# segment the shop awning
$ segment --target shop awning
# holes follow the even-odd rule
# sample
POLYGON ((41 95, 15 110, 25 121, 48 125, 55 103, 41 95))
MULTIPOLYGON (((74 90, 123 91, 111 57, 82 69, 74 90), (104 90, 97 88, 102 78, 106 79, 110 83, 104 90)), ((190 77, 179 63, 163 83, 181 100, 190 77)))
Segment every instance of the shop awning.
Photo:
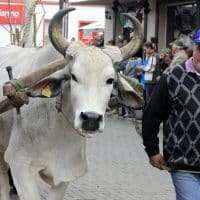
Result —
POLYGON ((105 28, 105 24, 102 22, 94 22, 90 24, 82 27, 79 29, 84 30, 99 29, 104 29, 105 28))

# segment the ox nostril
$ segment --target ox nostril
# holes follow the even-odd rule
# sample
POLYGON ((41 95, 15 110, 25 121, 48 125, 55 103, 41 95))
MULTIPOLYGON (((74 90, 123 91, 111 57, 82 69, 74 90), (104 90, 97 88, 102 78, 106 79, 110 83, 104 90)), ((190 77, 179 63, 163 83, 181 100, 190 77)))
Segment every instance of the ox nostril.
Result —
POLYGON ((80 116, 83 121, 88 120, 101 121, 103 117, 103 115, 100 115, 96 113, 92 112, 81 112, 80 116))
POLYGON ((101 121, 102 121, 103 117, 103 115, 99 115, 98 119, 96 120, 101 121))
POLYGON ((84 130, 93 131, 97 130, 99 128, 101 120, 102 122, 103 120, 103 115, 98 114, 94 112, 81 112, 80 117, 82 120, 82 127, 84 130))
POLYGON ((88 120, 88 116, 87 113, 84 113, 82 111, 80 116, 82 120, 88 120))

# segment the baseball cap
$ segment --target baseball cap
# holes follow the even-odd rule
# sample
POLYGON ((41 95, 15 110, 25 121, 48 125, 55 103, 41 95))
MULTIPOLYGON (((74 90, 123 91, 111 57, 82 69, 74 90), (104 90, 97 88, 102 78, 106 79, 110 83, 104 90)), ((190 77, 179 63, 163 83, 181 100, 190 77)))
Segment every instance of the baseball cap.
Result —
POLYGON ((193 43, 200 45, 200 30, 199 28, 195 34, 194 33, 193 43))

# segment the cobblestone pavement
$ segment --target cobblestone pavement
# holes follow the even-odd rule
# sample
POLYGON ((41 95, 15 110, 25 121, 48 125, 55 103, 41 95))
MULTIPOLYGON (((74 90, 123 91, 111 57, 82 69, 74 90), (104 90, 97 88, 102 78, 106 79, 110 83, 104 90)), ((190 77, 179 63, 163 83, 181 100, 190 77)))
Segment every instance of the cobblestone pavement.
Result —
MULTIPOLYGON (((94 137, 88 140, 87 151, 89 168, 88 173, 84 176, 71 183, 66 191, 65 200, 175 200, 174 192, 169 174, 165 171, 160 171, 150 166, 148 162, 148 159, 143 149, 142 140, 135 130, 132 121, 113 118, 109 118, 106 123, 105 132, 94 137)), ((12 198, 12 200, 18 200, 18 198, 12 198)))
POLYGON ((94 137, 88 140, 87 150, 89 169, 88 173, 84 176, 71 183, 66 191, 65 200, 175 200, 174 192, 169 174, 165 171, 160 171, 150 166, 146 155, 144 152, 140 136, 136 133, 133 124, 130 120, 125 120, 112 118, 109 118, 106 123, 106 127, 105 132, 94 137))

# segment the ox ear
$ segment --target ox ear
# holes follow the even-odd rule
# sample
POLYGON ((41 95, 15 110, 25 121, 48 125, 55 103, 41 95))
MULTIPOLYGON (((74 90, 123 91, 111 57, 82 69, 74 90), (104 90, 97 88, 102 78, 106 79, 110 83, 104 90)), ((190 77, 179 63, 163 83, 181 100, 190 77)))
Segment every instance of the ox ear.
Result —
POLYGON ((127 106, 133 107, 135 109, 140 109, 142 108, 144 104, 143 95, 143 89, 141 85, 136 79, 132 79, 123 75, 119 73, 118 72, 118 77, 117 81, 119 90, 119 97, 121 101, 121 103, 127 106))
POLYGON ((110 57, 114 63, 122 61, 123 57, 122 58, 122 54, 119 48, 115 46, 107 45, 101 50, 110 57))
POLYGON ((55 97, 59 95, 61 93, 61 89, 63 81, 69 80, 67 79, 69 78, 65 75, 59 77, 58 78, 54 77, 48 77, 42 80, 37 83, 32 87, 29 89, 28 94, 31 97, 50 98, 55 97))

